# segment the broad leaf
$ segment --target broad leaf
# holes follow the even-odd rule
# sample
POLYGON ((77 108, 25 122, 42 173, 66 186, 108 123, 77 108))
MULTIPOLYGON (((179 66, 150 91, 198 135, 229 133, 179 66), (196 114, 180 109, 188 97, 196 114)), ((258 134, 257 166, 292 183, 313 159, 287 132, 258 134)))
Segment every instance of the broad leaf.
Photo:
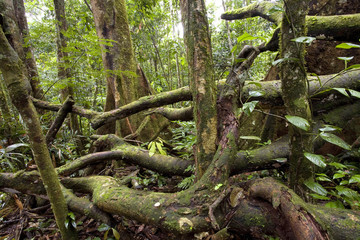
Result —
POLYGON ((347 166, 340 163, 334 162, 330 163, 327 165, 333 166, 337 169, 347 169, 347 166))
POLYGON ((156 146, 155 142, 151 142, 150 144, 149 155, 151 157, 155 154, 156 150, 156 146))
POLYGON ((336 48, 347 49, 356 48, 360 48, 360 45, 355 44, 351 43, 342 43, 338 45, 337 44, 336 48))
POLYGON ((338 127, 330 125, 324 125, 324 127, 319 129, 321 132, 332 131, 341 131, 342 129, 338 127))
POLYGON ((309 122, 305 119, 301 117, 295 116, 286 115, 285 117, 287 120, 289 122, 295 126, 303 130, 308 131, 310 127, 310 126, 309 122))
POLYGON ((349 181, 349 183, 360 183, 360 175, 355 175, 351 177, 349 181))
POLYGON ((350 57, 337 57, 339 60, 348 61, 352 60, 354 57, 352 56, 350 57))
POLYGON ((331 180, 326 176, 327 177, 323 176, 318 176, 320 177, 316 177, 316 180, 321 181, 326 181, 331 182, 331 180))
POLYGON ((350 89, 348 89, 348 90, 351 95, 352 96, 358 98, 360 98, 360 92, 350 89))
POLYGON ((261 83, 259 82, 251 81, 246 83, 249 85, 251 85, 252 84, 260 88, 262 87, 261 83))
POLYGON ((333 175, 333 179, 343 178, 345 175, 345 174, 340 173, 336 173, 333 175))
POLYGON ((337 91, 347 97, 351 97, 350 96, 345 88, 331 88, 337 91))
POLYGON ((258 37, 255 37, 245 32, 245 33, 237 38, 237 41, 238 43, 243 41, 250 40, 258 39, 258 37))
POLYGON ((313 37, 303 36, 301 37, 300 37, 290 40, 292 41, 302 43, 306 43, 308 44, 314 41, 315 40, 317 39, 313 37))
POLYGON ((242 108, 244 112, 248 115, 250 115, 251 111, 252 113, 254 109, 255 109, 256 105, 259 101, 253 101, 245 103, 244 103, 242 108))
POLYGON ((349 188, 341 186, 337 186, 335 187, 338 192, 339 195, 343 195, 350 199, 354 200, 360 200, 359 197, 360 199, 360 197, 359 193, 349 188))
POLYGON ((287 158, 274 158, 276 159, 272 159, 278 162, 283 163, 287 162, 287 158))
POLYGON ((319 184, 313 181, 313 179, 309 178, 311 179, 306 180, 304 183, 307 187, 316 193, 322 196, 326 196, 328 192, 327 191, 326 189, 325 189, 319 184))
POLYGON ((348 144, 343 140, 334 134, 321 132, 320 135, 321 138, 328 142, 338 146, 342 148, 347 150, 351 150, 351 146, 348 144))
POLYGON ((249 91, 249 96, 252 97, 259 97, 264 95, 265 93, 265 92, 261 90, 257 90, 255 91, 249 91))
POLYGON ((324 156, 310 153, 306 152, 305 151, 304 155, 306 158, 316 165, 323 168, 326 167, 325 158, 324 156))

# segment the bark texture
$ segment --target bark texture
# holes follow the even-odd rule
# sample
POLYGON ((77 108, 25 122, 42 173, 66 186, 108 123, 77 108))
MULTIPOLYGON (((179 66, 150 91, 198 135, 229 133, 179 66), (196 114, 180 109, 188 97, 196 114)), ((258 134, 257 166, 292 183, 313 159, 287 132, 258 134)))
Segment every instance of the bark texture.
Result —
POLYGON ((41 128, 38 116, 26 88, 26 84, 27 80, 22 63, 18 56, 8 42, 1 27, 0 29, 0 68, 3 74, 4 79, 7 86, 13 103, 20 113, 25 123, 30 140, 32 149, 34 153, 34 157, 53 210, 55 217, 63 239, 77 239, 76 232, 72 229, 66 229, 65 224, 68 210, 60 185, 57 175, 53 167, 44 137, 41 128))
POLYGON ((184 36, 187 52, 187 56, 190 67, 190 83, 194 105, 194 118, 197 130, 196 159, 196 170, 198 179, 202 176, 210 163, 216 150, 217 132, 216 88, 214 76, 212 56, 210 37, 209 32, 204 1, 200 0, 191 1, 191 0, 180 1, 183 26, 185 31, 184 36))
MULTIPOLYGON (((307 120, 312 125, 312 119, 310 107, 308 99, 308 86, 304 61, 305 48, 305 44, 296 42, 291 40, 306 35, 305 18, 307 13, 308 5, 308 1, 304 0, 288 0, 284 2, 285 10, 281 28, 281 58, 284 60, 280 66, 282 86, 282 94, 286 109, 288 115, 300 117, 307 120)), ((308 131, 303 130, 290 124, 290 160, 289 178, 290 186, 299 194, 304 196, 306 189, 304 182, 313 175, 314 170, 312 164, 304 156, 304 152, 312 152, 312 144, 311 125, 308 131)))

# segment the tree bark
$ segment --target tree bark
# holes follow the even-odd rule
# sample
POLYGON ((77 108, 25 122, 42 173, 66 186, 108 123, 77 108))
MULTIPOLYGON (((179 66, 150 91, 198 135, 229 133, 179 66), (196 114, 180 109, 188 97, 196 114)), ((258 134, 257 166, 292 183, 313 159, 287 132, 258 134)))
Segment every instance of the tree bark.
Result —
MULTIPOLYGON (((293 41, 296 37, 306 36, 305 19, 309 1, 307 0, 284 0, 285 11, 281 27, 281 57, 284 61, 280 66, 282 89, 282 95, 288 115, 300 117, 307 120, 310 125, 312 122, 312 116, 308 99, 308 86, 304 61, 305 44, 293 41)), ((309 124, 307 131, 290 124, 289 128, 290 134, 290 161, 289 177, 290 187, 301 196, 305 196, 307 189, 304 183, 307 179, 313 177, 314 171, 312 163, 304 157, 304 152, 313 152, 311 128, 309 124)))
POLYGON ((208 24, 206 16, 205 5, 203 0, 185 0, 180 2, 182 18, 184 29, 184 38, 187 52, 187 56, 190 67, 190 82, 194 106, 193 107, 195 124, 197 129, 196 159, 196 175, 199 180, 209 165, 213 157, 216 150, 217 134, 217 121, 216 98, 216 87, 214 75, 211 46, 208 24))
POLYGON ((53 168, 51 160, 43 134, 35 107, 33 105, 25 85, 27 81, 22 63, 18 56, 8 42, 3 31, 1 25, 0 32, 0 53, 3 57, 0 57, 0 68, 3 74, 5 81, 10 93, 13 103, 17 108, 21 115, 27 128, 31 144, 32 149, 34 153, 34 157, 46 190, 56 219, 57 224, 61 232, 63 239, 77 239, 76 232, 72 229, 67 229, 65 226, 68 210, 64 197, 62 193, 55 169, 53 168))
POLYGON ((32 48, 28 42, 30 37, 28 25, 27 20, 25 14, 25 8, 23 0, 13 0, 14 3, 15 13, 23 44, 24 54, 21 58, 25 65, 27 69, 28 75, 32 89, 32 95, 36 98, 41 99, 43 96, 43 90, 41 86, 39 77, 35 60, 34 56, 32 52, 32 48))

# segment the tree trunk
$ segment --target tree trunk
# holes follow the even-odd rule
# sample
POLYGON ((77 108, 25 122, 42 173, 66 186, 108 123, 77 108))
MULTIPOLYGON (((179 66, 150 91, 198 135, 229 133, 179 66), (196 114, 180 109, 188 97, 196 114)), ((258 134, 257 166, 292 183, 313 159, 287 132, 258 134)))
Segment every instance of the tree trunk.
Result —
POLYGON ((208 24, 206 14, 205 5, 203 0, 185 0, 180 2, 181 7, 182 19, 185 32, 184 36, 187 53, 188 62, 190 67, 190 82, 194 103, 194 117, 197 130, 197 141, 195 153, 197 178, 200 179, 211 162, 216 150, 217 134, 217 121, 216 98, 216 87, 214 75, 211 46, 208 24))
MULTIPOLYGON (((127 17, 126 5, 124 0, 114 1, 107 1, 91 0, 91 4, 94 16, 96 31, 101 44, 103 65, 106 72, 107 86, 107 93, 105 111, 116 109, 124 105, 132 102, 142 96, 147 95, 148 90, 142 85, 140 80, 141 76, 137 70, 127 17)), ((127 119, 121 120, 116 129, 117 134, 124 137, 135 132, 141 124, 144 118, 140 113, 127 119)), ((152 118, 148 127, 153 134, 164 126, 164 122, 160 119, 152 118)), ((109 124, 106 128, 101 130, 100 134, 109 133, 114 133, 115 125, 109 124)), ((144 134, 142 138, 148 140, 152 138, 151 134, 144 134)))
MULTIPOLYGON (((305 23, 305 17, 307 13, 308 4, 308 0, 288 0, 284 2, 285 10, 281 28, 281 58, 285 61, 281 63, 282 95, 288 115, 300 117, 307 120, 311 124, 312 122, 311 112, 308 99, 308 85, 304 60, 305 44, 292 41, 294 39, 301 36, 306 36, 305 23)), ((290 159, 289 180, 291 188, 295 190, 299 195, 304 196, 307 191, 304 182, 313 176, 314 172, 312 163, 304 157, 304 152, 312 152, 312 140, 311 127, 310 125, 308 130, 303 130, 290 124, 290 134, 291 148, 290 159)))
POLYGON ((43 96, 43 90, 41 86, 36 64, 34 56, 32 52, 32 48, 28 42, 30 37, 29 32, 27 20, 25 14, 25 8, 23 0, 13 0, 14 4, 15 12, 16 17, 21 36, 22 41, 24 48, 24 54, 21 58, 25 65, 27 69, 28 75, 32 89, 32 95, 36 98, 41 99, 43 96))
POLYGON ((26 84, 27 80, 24 71, 24 67, 21 61, 7 40, 1 26, 0 31, 0 52, 3 57, 0 60, 0 68, 3 74, 5 82, 9 90, 12 101, 19 111, 25 123, 30 140, 32 149, 34 154, 34 158, 38 168, 53 210, 57 224, 61 232, 63 239, 77 239, 75 230, 71 228, 67 229, 65 226, 68 210, 55 170, 53 167, 46 143, 43 135, 38 116, 26 88, 26 84))

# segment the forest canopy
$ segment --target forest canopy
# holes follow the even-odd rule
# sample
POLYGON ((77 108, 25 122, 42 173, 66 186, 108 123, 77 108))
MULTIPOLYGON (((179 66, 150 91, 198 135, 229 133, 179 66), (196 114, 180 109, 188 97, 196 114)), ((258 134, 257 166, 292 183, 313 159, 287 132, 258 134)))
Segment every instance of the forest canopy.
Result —
POLYGON ((359 239, 360 233, 360 141, 359 117, 360 79, 360 4, 355 0, 293 0, 259 1, 151 0, 80 1, 72 0, 0 0, 0 239, 294 239, 359 239))

